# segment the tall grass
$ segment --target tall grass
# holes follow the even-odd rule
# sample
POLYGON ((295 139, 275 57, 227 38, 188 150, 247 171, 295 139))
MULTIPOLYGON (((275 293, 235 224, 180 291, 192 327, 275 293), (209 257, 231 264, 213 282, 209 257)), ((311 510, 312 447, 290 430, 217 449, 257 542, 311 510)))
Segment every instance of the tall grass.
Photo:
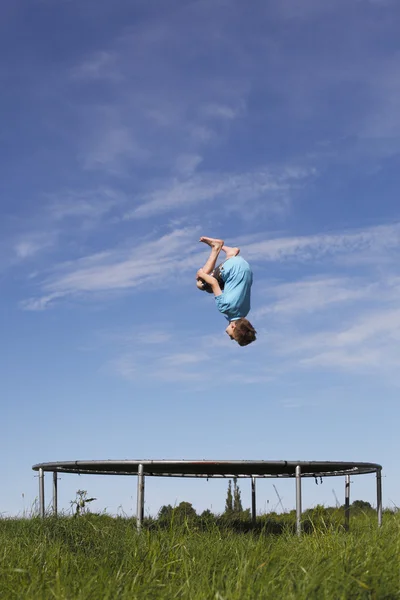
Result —
POLYGON ((137 533, 134 520, 91 515, 76 518, 0 520, 0 598, 7 600, 19 599, 97 600, 177 598, 222 600, 263 598, 268 599, 351 599, 364 598, 393 600, 400 597, 400 514, 387 513, 381 529, 377 529, 376 518, 361 514, 352 520, 352 530, 347 534, 342 528, 320 521, 311 524, 310 532, 299 538, 288 529, 279 535, 270 534, 263 530, 239 532, 231 528, 210 524, 204 528, 186 523, 161 527, 154 525, 137 533))

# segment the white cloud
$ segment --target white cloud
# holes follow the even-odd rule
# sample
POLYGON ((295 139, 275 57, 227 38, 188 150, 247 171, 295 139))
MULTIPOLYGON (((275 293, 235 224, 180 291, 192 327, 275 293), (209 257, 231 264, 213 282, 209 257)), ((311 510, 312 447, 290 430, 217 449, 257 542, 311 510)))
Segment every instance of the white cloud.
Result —
MULTIPOLYGON (((4 223, 0 252, 0 268, 6 270, 16 266, 22 268, 28 263, 30 267, 35 262, 35 268, 42 269, 48 267, 49 260, 64 255, 68 250, 75 249, 85 243, 88 233, 92 234, 93 230, 100 226, 104 229, 111 222, 115 223, 128 200, 127 196, 119 190, 104 186, 100 186, 96 189, 68 190, 62 190, 57 193, 47 193, 39 194, 33 199, 35 210, 25 218, 23 214, 4 223), (107 221, 103 218, 112 216, 107 221)), ((26 276, 31 277, 31 273, 26 276)))
POLYGON ((398 108, 400 101, 400 77, 399 73, 400 65, 400 53, 398 52, 374 67, 373 80, 374 85, 371 90, 371 105, 373 109, 367 113, 361 126, 360 130, 360 134, 363 139, 366 138, 373 141, 385 139, 389 142, 387 148, 393 151, 400 146, 400 119, 398 108))
POLYGON ((354 350, 330 351, 324 351, 311 357, 305 358, 300 360, 300 364, 310 367, 327 367, 331 369, 337 369, 349 371, 359 370, 374 369, 381 367, 380 352, 376 350, 366 350, 362 349, 354 353, 354 350))
POLYGON ((191 154, 187 154, 179 155, 176 160, 176 171, 178 176, 182 176, 187 177, 193 175, 197 168, 201 163, 203 159, 201 155, 195 154, 191 154))
POLYGON ((374 252, 396 250, 400 250, 400 223, 378 226, 362 230, 350 231, 333 234, 322 234, 272 239, 244 244, 244 250, 248 258, 257 261, 281 261, 285 260, 314 261, 321 258, 325 259, 343 253, 347 254, 370 251, 374 252))
MULTIPOLYGON (((300 330, 293 325, 279 330, 277 326, 269 336, 269 342, 275 350, 276 356, 280 358, 280 367, 289 370, 301 367, 314 368, 320 367, 357 372, 385 374, 395 378, 400 362, 398 355, 398 346, 400 339, 400 310, 384 305, 374 310, 368 309, 355 302, 344 318, 342 313, 336 313, 333 308, 326 313, 323 323, 331 326, 325 329, 320 326, 317 332, 313 333, 312 321, 308 320, 299 321, 300 330)), ((380 299, 376 298, 376 303, 379 304, 380 299)), ((399 293, 397 303, 400 299, 399 293)))
POLYGON ((124 379, 129 380, 134 380, 141 377, 143 373, 143 369, 141 365, 137 364, 136 357, 133 355, 126 354, 113 359, 108 365, 111 371, 119 375, 124 379))
POLYGON ((72 79, 77 80, 108 80, 114 83, 117 81, 121 81, 122 75, 118 66, 118 57, 115 52, 103 51, 94 52, 93 55, 71 69, 70 74, 72 79))
POLYGON ((224 104, 210 104, 206 105, 202 110, 203 114, 207 117, 220 119, 227 120, 232 120, 237 118, 243 115, 244 111, 244 104, 235 107, 224 104))
POLYGON ((163 344, 167 342, 171 339, 171 334, 167 332, 159 331, 147 331, 144 333, 139 333, 136 337, 141 343, 146 344, 163 344))
POLYGON ((32 311, 39 311, 44 310, 48 308, 50 304, 52 304, 54 300, 62 296, 62 294, 53 293, 48 295, 37 298, 31 298, 20 302, 20 306, 23 310, 32 311))
MULTIPOLYGON (((186 335, 165 336, 165 331, 161 330, 159 339, 153 325, 157 344, 145 346, 140 334, 124 341, 124 350, 111 367, 114 373, 134 381, 151 367, 151 380, 171 383, 192 384, 204 389, 215 376, 222 385, 225 375, 221 376, 219 368, 221 353, 231 366, 228 378, 239 383, 261 384, 289 372, 298 373, 305 369, 343 371, 388 377, 394 380, 399 366, 398 347, 400 340, 400 277, 392 273, 367 270, 355 276, 321 275, 288 282, 277 282, 255 290, 257 296, 264 304, 251 313, 250 317, 258 332, 257 342, 246 352, 231 343, 222 331, 213 335, 200 335, 194 340, 186 335)), ((318 252, 314 254, 307 254, 308 259, 318 262, 320 256, 326 257, 337 252, 359 252, 361 248, 372 252, 391 251, 398 248, 398 225, 394 224, 360 231, 341 233, 335 235, 306 238, 318 252)), ((180 242, 179 235, 166 243, 160 239, 160 245, 168 248, 167 266, 180 242)), ((198 255, 193 255, 181 263, 181 272, 186 273, 191 261, 198 261, 198 255)), ((258 261, 271 260, 271 256, 257 252, 258 261)), ((287 260, 298 260, 297 254, 291 254, 287 260)), ((274 253, 275 260, 281 260, 281 253, 274 253)), ((155 276, 156 285, 163 285, 161 281, 155 276)), ((181 242, 187 244, 183 232, 181 242)), ((300 261, 304 258, 301 245, 300 261)), ((193 231, 188 236, 193 239, 193 231)), ((60 282, 52 282, 57 287, 60 282)))
POLYGON ((161 328, 155 329, 151 326, 147 324, 140 328, 136 327, 133 331, 125 330, 122 332, 113 332, 105 331, 99 332, 96 341, 96 345, 103 344, 107 346, 111 344, 121 346, 128 347, 137 342, 140 345, 146 345, 155 346, 167 343, 172 337, 171 333, 161 328))
POLYGON ((134 159, 142 160, 148 156, 147 151, 143 149, 134 137, 131 127, 112 125, 107 126, 102 125, 97 131, 92 133, 91 142, 85 152, 78 154, 84 169, 88 170, 97 169, 106 169, 111 172, 116 173, 122 173, 122 166, 125 160, 134 159))
POLYGON ((196 365, 199 363, 206 361, 209 357, 206 353, 201 351, 202 352, 197 352, 173 353, 166 356, 161 360, 168 368, 173 367, 180 367, 188 365, 196 365))
POLYGON ((185 208, 202 203, 226 199, 224 210, 239 211, 243 212, 243 206, 251 202, 254 208, 254 200, 264 199, 263 209, 272 211, 277 210, 286 205, 291 193, 305 180, 316 175, 314 169, 304 169, 297 167, 286 167, 281 169, 267 169, 243 173, 202 173, 184 181, 176 180, 162 188, 146 195, 143 202, 136 208, 125 215, 125 219, 143 218, 150 217, 179 208, 185 208))
POLYGON ((93 190, 85 190, 81 191, 71 190, 60 192, 56 194, 48 194, 49 204, 47 210, 52 219, 59 221, 69 218, 87 219, 93 221, 97 220, 107 213, 113 208, 120 205, 126 201, 125 195, 110 188, 104 187, 93 190))
POLYGON ((333 304, 343 304, 373 298, 379 290, 379 284, 354 278, 313 277, 305 280, 278 284, 274 286, 267 286, 260 296, 270 298, 269 303, 253 312, 254 318, 259 318, 265 315, 286 316, 302 313, 311 313, 325 309, 333 304))
MULTIPOLYGON (((137 242, 132 248, 116 249, 87 256, 54 267, 53 274, 42 283, 42 290, 48 301, 65 295, 88 294, 136 288, 145 283, 161 289, 169 280, 176 276, 176 266, 179 262, 180 273, 192 272, 201 263, 200 246, 192 244, 200 231, 196 228, 181 228, 156 240, 137 242)), ((352 232, 277 239, 262 241, 252 241, 242 246, 244 256, 255 263, 287 261, 319 264, 344 253, 347 258, 351 253, 362 256, 369 255, 373 264, 376 254, 398 252, 400 247, 400 225, 393 224, 352 232)), ((321 304, 331 304, 370 297, 376 289, 376 283, 362 281, 349 283, 348 279, 331 277, 322 281, 314 280, 293 283, 289 285, 280 284, 266 292, 279 299, 259 309, 258 316, 272 311, 283 313, 296 312, 301 306, 318 308, 321 304)), ((397 279, 392 277, 391 294, 395 293, 397 279)), ((35 304, 32 300, 30 306, 34 308, 35 304)))
POLYGON ((152 349, 149 355, 138 340, 132 340, 131 347, 114 359, 108 365, 108 370, 120 377, 133 381, 141 379, 146 375, 153 382, 161 382, 177 384, 196 384, 196 389, 210 390, 210 381, 214 386, 223 385, 225 381, 253 384, 267 381, 271 379, 270 373, 264 369, 260 372, 258 365, 255 365, 250 353, 244 354, 243 349, 232 343, 222 331, 220 336, 224 341, 224 355, 226 360, 230 360, 231 370, 221 370, 220 366, 221 354, 221 347, 208 345, 208 336, 200 335, 192 339, 186 330, 184 338, 180 335, 170 339, 167 344, 152 349), (237 353, 241 353, 240 359, 237 353))
POLYGON ((328 307, 324 323, 331 326, 325 330, 320 327, 316 333, 312 333, 311 321, 298 320, 297 313, 292 323, 282 328, 280 323, 274 325, 274 329, 270 331, 260 331, 257 342, 247 352, 230 342, 222 332, 213 336, 218 343, 210 344, 210 336, 198 336, 195 341, 198 350, 193 351, 194 341, 186 336, 179 336, 179 351, 172 338, 151 353, 151 359, 139 342, 132 340, 132 349, 122 354, 110 364, 113 373, 133 381, 143 377, 143 373, 149 373, 152 381, 162 381, 170 383, 194 383, 201 388, 208 389, 210 381, 222 386, 226 380, 240 384, 262 384, 290 373, 295 376, 304 369, 342 371, 388 377, 395 381, 400 363, 398 348, 400 337, 400 310, 364 312, 357 320, 354 315, 364 310, 355 302, 348 313, 353 315, 354 325, 341 323, 334 307, 328 307), (219 369, 221 352, 230 365, 229 371, 219 369))
POLYGON ((388 309, 374 312, 360 319, 357 324, 333 336, 332 341, 333 345, 337 346, 346 347, 360 344, 373 338, 375 339, 383 337, 386 339, 393 338, 397 339, 400 331, 400 310, 386 310, 388 309))
POLYGON ((45 293, 44 298, 32 299, 23 305, 32 310, 36 308, 41 309, 51 303, 53 299, 69 295, 78 295, 91 293, 130 289, 141 286, 145 283, 160 287, 167 285, 169 280, 176 275, 177 263, 183 269, 191 264, 192 258, 181 259, 188 254, 187 249, 198 231, 192 228, 177 230, 154 241, 143 242, 131 249, 109 251, 87 256, 77 260, 62 264, 58 268, 54 268, 55 274, 42 283, 42 288, 45 293))
POLYGON ((15 252, 18 258, 23 259, 27 258, 32 256, 42 249, 42 245, 34 242, 31 240, 22 241, 18 242, 15 246, 15 252))
POLYGON ((178 10, 170 11, 167 19, 143 19, 140 28, 127 26, 116 39, 108 40, 107 48, 96 50, 77 63, 68 74, 69 84, 75 93, 81 85, 89 92, 91 85, 108 92, 98 95, 99 100, 93 99, 89 108, 85 109, 80 95, 78 96, 77 119, 81 126, 77 133, 78 157, 84 169, 104 169, 117 174, 129 174, 133 164, 151 159, 153 168, 168 165, 172 169, 180 155, 200 155, 205 146, 225 137, 227 128, 224 124, 243 114, 247 86, 243 85, 242 79, 222 69, 213 74, 208 70, 185 68, 186 60, 181 51, 181 43, 187 48, 189 56, 203 55, 205 38, 209 42, 210 27, 201 27, 202 20, 215 27, 208 10, 196 10, 195 6, 189 5, 178 10), (181 30, 180 41, 177 43, 176 26, 181 30), (187 24, 182 29, 182 19, 186 14, 187 24))
POLYGON ((53 246, 55 241, 55 232, 49 232, 47 233, 30 233, 20 237, 20 238, 14 245, 14 252, 17 259, 22 260, 30 259, 39 253, 53 246))

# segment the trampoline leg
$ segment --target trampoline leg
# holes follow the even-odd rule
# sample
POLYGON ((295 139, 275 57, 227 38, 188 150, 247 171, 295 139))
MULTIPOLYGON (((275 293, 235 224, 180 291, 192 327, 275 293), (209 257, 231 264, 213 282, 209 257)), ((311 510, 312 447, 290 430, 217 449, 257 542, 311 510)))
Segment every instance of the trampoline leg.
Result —
POLYGON ((137 495, 137 529, 139 533, 141 530, 144 514, 144 483, 143 464, 138 464, 138 472, 137 495))
POLYGON ((57 476, 57 472, 53 472, 53 516, 57 516, 58 508, 58 496, 57 491, 58 493, 57 487, 58 483, 57 476))
POLYGON ((350 475, 346 474, 348 475, 345 475, 345 520, 344 527, 346 531, 349 531, 350 506, 350 475))
POLYGON ((296 531, 297 535, 301 536, 301 521, 302 507, 301 472, 301 468, 298 464, 295 469, 296 481, 296 531))
POLYGON ((252 477, 251 481, 252 501, 252 522, 254 526, 256 523, 256 478, 252 477))
POLYGON ((378 526, 381 527, 382 523, 382 489, 381 472, 381 468, 376 471, 377 494, 377 510, 378 522, 378 526))
POLYGON ((39 468, 39 513, 41 518, 44 518, 45 514, 45 507, 44 486, 44 472, 42 468, 39 468))

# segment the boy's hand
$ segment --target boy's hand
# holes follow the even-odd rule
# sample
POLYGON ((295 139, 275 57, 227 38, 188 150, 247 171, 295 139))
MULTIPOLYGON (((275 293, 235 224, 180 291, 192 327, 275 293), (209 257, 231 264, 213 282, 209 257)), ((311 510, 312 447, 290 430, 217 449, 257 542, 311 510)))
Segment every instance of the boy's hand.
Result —
POLYGON ((199 269, 197 272, 196 277, 201 279, 210 284, 217 281, 214 277, 206 273, 205 272, 203 269, 199 269))
POLYGON ((221 290, 217 279, 214 277, 206 273, 203 269, 199 269, 197 272, 196 277, 201 279, 207 283, 211 285, 213 292, 215 296, 218 296, 222 294, 222 290, 221 290))

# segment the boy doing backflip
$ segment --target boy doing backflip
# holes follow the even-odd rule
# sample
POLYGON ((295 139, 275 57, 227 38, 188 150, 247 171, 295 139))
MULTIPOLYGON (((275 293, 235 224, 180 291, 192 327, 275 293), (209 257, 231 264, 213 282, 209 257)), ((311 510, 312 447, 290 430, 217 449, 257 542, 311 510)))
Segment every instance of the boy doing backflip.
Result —
POLYGON ((196 282, 198 289, 214 294, 217 308, 229 321, 226 333, 241 346, 245 346, 256 340, 256 331, 246 317, 250 310, 250 295, 253 277, 250 266, 239 254, 240 248, 226 246, 223 240, 207 237, 201 237, 200 241, 210 246, 211 250, 209 257, 203 268, 197 271, 196 282), (216 263, 222 249, 226 256, 224 263, 216 267, 216 263))

